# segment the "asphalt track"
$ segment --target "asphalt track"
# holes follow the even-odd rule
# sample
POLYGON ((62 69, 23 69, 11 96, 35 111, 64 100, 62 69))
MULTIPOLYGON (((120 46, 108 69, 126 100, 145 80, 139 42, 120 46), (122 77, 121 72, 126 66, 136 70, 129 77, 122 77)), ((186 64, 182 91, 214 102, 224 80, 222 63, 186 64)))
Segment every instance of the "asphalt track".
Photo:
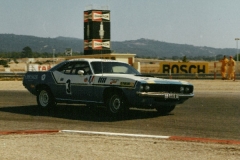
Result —
POLYGON ((38 109, 36 106, 36 98, 26 91, 0 91, 0 119, 1 133, 23 133, 29 131, 56 131, 67 130, 76 131, 103 132, 125 134, 133 134, 171 136, 173 140, 179 140, 183 137, 187 140, 192 141, 194 136, 195 141, 212 141, 217 140, 221 143, 235 142, 236 145, 240 140, 240 130, 239 125, 240 121, 239 117, 240 113, 239 96, 239 92, 195 92, 195 97, 187 101, 183 104, 177 106, 173 112, 164 116, 159 116, 155 110, 140 110, 134 109, 130 110, 129 114, 121 117, 110 117, 106 115, 102 109, 92 110, 84 106, 74 105, 67 105, 63 104, 59 105, 57 109, 48 111, 38 109))

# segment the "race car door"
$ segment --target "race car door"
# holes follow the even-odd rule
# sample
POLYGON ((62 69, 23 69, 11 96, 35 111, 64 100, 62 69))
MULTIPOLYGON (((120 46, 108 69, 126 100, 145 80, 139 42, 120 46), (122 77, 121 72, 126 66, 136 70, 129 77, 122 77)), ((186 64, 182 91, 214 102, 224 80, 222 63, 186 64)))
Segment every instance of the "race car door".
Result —
POLYGON ((88 101, 93 90, 93 88, 91 84, 91 79, 93 78, 91 74, 91 70, 87 61, 75 61, 67 63, 56 71, 53 72, 55 78, 58 84, 55 91, 57 96, 55 97, 63 100, 78 101, 88 101))
POLYGON ((55 78, 56 84, 53 88, 52 91, 56 99, 63 100, 70 100, 71 98, 71 93, 68 88, 67 84, 72 81, 70 80, 69 80, 71 73, 72 69, 75 63, 69 62, 67 63, 61 67, 54 71, 53 72, 53 77, 55 78))
POLYGON ((66 92, 71 95, 71 98, 72 100, 77 102, 78 101, 88 102, 92 99, 93 93, 93 87, 92 82, 94 78, 92 75, 91 69, 88 62, 84 61, 76 61, 74 65, 67 81, 66 82, 66 92))

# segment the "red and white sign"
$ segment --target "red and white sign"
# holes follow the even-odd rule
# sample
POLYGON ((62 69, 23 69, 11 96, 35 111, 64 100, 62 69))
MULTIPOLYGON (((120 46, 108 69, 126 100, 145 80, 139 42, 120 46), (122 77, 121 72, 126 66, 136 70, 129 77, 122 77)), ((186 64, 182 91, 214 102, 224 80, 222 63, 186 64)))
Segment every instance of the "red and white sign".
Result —
POLYGON ((104 48, 108 48, 109 50, 110 46, 110 41, 104 41, 100 39, 94 39, 96 40, 92 40, 89 44, 89 47, 93 49, 98 50, 99 49, 100 50, 104 48))
POLYGON ((100 22, 104 20, 102 19, 107 20, 109 21, 110 19, 110 13, 106 13, 104 14, 100 11, 93 11, 91 15, 92 15, 91 19, 93 20, 91 21, 99 21, 100 22))
POLYGON ((92 49, 100 49, 101 51, 102 47, 102 40, 93 40, 92 43, 92 49))
POLYGON ((89 16, 88 11, 85 11, 84 14, 84 22, 88 22, 89 16))
POLYGON ((88 40, 84 40, 84 50, 88 50, 89 44, 88 40))
POLYGON ((38 67, 38 71, 46 71, 52 68, 51 67, 50 65, 39 65, 38 67))

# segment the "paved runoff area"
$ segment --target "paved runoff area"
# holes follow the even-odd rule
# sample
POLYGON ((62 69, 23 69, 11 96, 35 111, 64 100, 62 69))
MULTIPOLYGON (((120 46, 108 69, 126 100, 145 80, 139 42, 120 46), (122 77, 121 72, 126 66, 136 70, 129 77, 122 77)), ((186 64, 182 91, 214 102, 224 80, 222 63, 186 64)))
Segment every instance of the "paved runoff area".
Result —
MULTIPOLYGON (((130 134, 123 134, 103 132, 74 131, 68 130, 64 130, 60 131, 56 130, 17 131, 1 131, 0 127, 0 159, 42 159, 46 160, 55 159, 96 159, 100 160, 111 159, 131 159, 149 159, 153 160, 164 159, 171 159, 200 160, 204 159, 219 160, 237 160, 240 156, 240 141, 230 141, 183 137, 174 137, 174 135, 152 135, 130 134)), ((195 92, 236 92, 240 92, 240 80, 232 81, 224 80, 184 80, 193 84, 195 88, 195 92)), ((26 91, 21 81, 0 81, 0 91, 8 90, 26 91)))
MULTIPOLYGON (((217 91, 220 92, 222 91, 227 92, 240 92, 240 80, 233 81, 233 80, 195 80, 190 79, 192 80, 185 80, 183 81, 187 81, 193 84, 195 92, 202 92, 200 91, 209 92, 217 91)), ((22 84, 22 81, 0 81, 0 90, 18 90, 23 91, 21 90, 26 90, 22 84)))

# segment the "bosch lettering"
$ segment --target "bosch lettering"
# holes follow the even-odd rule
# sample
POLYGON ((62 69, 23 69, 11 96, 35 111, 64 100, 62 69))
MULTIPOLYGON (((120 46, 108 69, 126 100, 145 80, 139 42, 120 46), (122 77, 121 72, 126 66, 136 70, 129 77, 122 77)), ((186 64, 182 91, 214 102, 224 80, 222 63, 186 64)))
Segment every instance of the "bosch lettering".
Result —
POLYGON ((169 72, 174 73, 208 73, 208 63, 160 63, 160 66, 162 73, 171 73, 169 72))

